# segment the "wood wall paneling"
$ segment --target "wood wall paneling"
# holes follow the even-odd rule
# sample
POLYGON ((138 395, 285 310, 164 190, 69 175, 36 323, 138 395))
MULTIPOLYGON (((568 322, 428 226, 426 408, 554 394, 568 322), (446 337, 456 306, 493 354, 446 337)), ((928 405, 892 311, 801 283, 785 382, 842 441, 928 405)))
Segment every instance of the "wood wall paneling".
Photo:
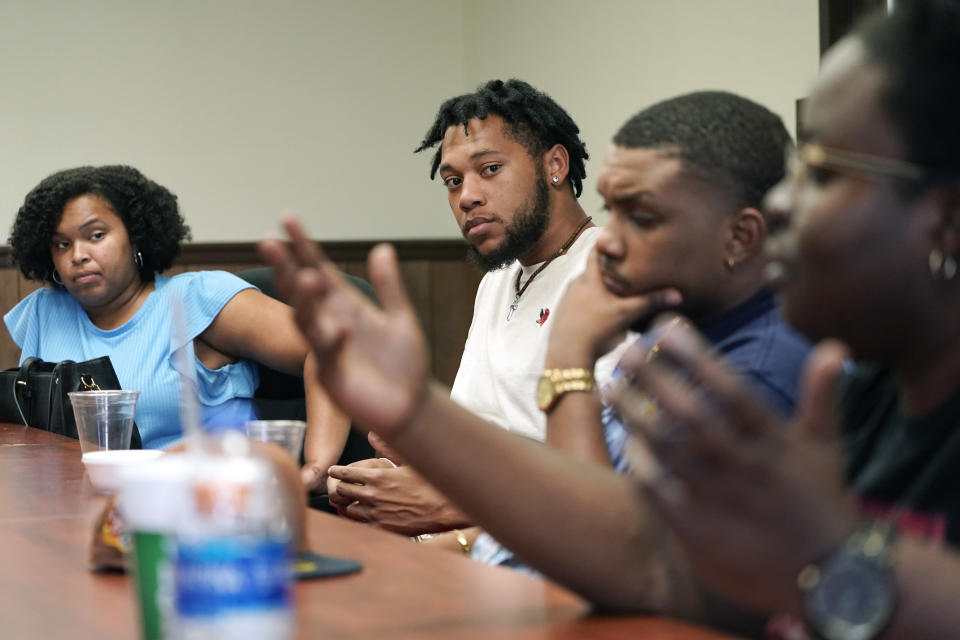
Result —
MULTIPOLYGON (((0 269, 0 308, 5 313, 10 309, 21 299, 20 290, 20 276, 17 270, 10 268, 0 269)), ((14 343, 4 325, 4 329, 0 333, 0 368, 7 368, 17 366, 19 350, 14 343)))
MULTIPOLYGON (((475 292, 482 274, 465 261, 464 244, 460 241, 407 241, 396 243, 402 279, 425 333, 431 353, 433 375, 447 385, 452 384, 459 362, 472 314, 475 292)), ((185 246, 182 257, 164 275, 172 275, 186 271, 220 269, 232 272, 263 266, 253 243, 231 243, 227 244, 195 244, 185 246)), ((375 242, 348 242, 344 243, 325 243, 324 250, 342 271, 369 280, 366 267, 366 255, 375 242)), ((42 285, 24 279, 16 268, 0 266, 0 314, 5 314, 20 300, 42 285)), ((0 335, 0 368, 17 366, 20 352, 5 330, 0 335)), ((0 248, 0 264, 9 265, 9 248, 0 248)))
POLYGON ((432 293, 430 308, 436 315, 433 324, 430 344, 434 376, 451 385, 458 369, 466 337, 465 325, 468 329, 473 315, 475 294, 482 275, 479 269, 462 261, 458 263, 448 262, 431 262, 430 284, 432 293))

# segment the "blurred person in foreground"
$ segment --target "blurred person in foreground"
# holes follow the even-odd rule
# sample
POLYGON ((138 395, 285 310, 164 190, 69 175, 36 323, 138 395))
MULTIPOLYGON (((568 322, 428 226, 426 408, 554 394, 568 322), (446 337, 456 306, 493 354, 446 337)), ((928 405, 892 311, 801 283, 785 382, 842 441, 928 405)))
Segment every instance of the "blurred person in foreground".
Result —
POLYGON ((958 538, 960 478, 960 297, 957 261, 960 257, 960 167, 954 150, 960 131, 954 105, 960 103, 960 5, 944 0, 902 2, 890 17, 877 17, 837 45, 826 58, 803 117, 811 141, 799 149, 791 175, 769 198, 780 232, 771 247, 787 320, 812 338, 840 338, 823 342, 811 359, 795 424, 785 429, 781 419, 680 327, 663 338, 655 361, 634 352, 628 381, 613 395, 619 414, 642 435, 658 466, 638 482, 491 428, 453 403, 428 379, 424 343, 399 281, 392 249, 379 246, 371 255, 371 273, 385 306, 381 313, 361 304, 291 221, 292 253, 275 241, 262 247, 296 302, 298 323, 325 365, 318 371, 333 396, 359 423, 376 431, 461 507, 532 566, 605 607, 686 617, 761 637, 769 619, 777 619, 768 631, 792 638, 804 631, 781 622, 784 614, 826 638, 953 638, 960 627, 958 538), (843 384, 842 441, 834 428, 835 384, 851 355, 861 362, 843 384), (645 411, 652 394, 658 411, 645 411))
POLYGON ((788 638, 802 618, 822 637, 956 638, 960 617, 953 604, 960 582, 960 368, 960 161, 954 149, 960 141, 960 123, 955 106, 960 98, 960 4, 955 0, 915 0, 898 4, 890 16, 874 16, 827 54, 803 115, 808 141, 793 154, 791 176, 768 195, 769 216, 777 230, 771 240, 771 276, 780 290, 786 319, 812 339, 825 339, 807 376, 807 393, 794 428, 789 431, 726 370, 705 353, 695 337, 680 332, 665 341, 660 368, 635 361, 630 370, 642 388, 658 397, 664 422, 644 420, 634 391, 623 389, 618 403, 621 413, 643 433, 664 472, 645 486, 647 499, 669 525, 699 577, 741 606, 767 614, 785 612, 770 628, 788 638), (848 372, 842 362, 847 353, 857 362, 848 372), (838 382, 842 401, 835 412, 834 391, 838 382))

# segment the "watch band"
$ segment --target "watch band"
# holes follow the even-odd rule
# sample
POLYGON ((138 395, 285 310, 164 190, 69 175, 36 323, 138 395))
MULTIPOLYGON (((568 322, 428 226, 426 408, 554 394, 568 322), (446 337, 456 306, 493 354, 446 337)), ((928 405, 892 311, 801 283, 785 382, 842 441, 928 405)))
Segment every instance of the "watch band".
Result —
POLYGON ((545 370, 543 375, 550 379, 558 393, 562 393, 566 390, 586 390, 594 388, 595 382, 592 372, 583 368, 567 368, 565 369, 549 369, 545 370))
POLYGON ((592 391, 596 386, 595 380, 591 371, 583 368, 560 368, 556 369, 546 369, 540 379, 537 391, 537 400, 539 408, 545 412, 551 411, 560 398, 567 393, 577 391, 592 391))

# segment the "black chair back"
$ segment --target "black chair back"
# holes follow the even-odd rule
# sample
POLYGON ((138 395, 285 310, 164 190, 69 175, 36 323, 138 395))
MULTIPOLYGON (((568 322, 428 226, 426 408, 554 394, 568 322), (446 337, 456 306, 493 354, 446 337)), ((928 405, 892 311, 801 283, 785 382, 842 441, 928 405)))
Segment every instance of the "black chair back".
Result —
MULTIPOLYGON (((258 363, 260 383, 254 398, 254 404, 262 420, 281 419, 306 420, 306 415, 303 382, 302 378, 277 371, 258 363)), ((374 457, 375 453, 367 440, 366 435, 355 428, 351 428, 344 449, 338 464, 344 465, 359 460, 374 457)), ((236 274, 272 298, 286 302, 277 292, 273 277, 273 270, 269 266, 241 271, 236 274)), ((377 303, 376 295, 371 285, 361 278, 347 274, 342 274, 346 279, 373 302, 377 303)), ((301 465, 303 461, 301 453, 301 465)))

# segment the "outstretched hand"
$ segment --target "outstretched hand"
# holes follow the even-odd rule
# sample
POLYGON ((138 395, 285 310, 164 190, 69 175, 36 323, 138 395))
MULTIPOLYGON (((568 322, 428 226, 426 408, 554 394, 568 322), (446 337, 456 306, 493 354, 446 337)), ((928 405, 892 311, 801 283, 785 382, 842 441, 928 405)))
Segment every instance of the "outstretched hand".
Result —
POLYGON ((369 275, 383 308, 377 307, 362 296, 340 274, 315 243, 309 240, 296 218, 284 220, 284 227, 290 238, 289 244, 276 240, 265 240, 260 243, 260 254, 273 269, 279 292, 294 306, 296 322, 316 356, 319 379, 334 402, 360 425, 383 435, 389 435, 402 428, 418 408, 426 390, 429 362, 423 336, 402 284, 394 251, 389 245, 379 245, 371 251, 368 261, 369 275))
POLYGON ((843 464, 837 436, 834 387, 847 352, 838 342, 823 343, 813 352, 804 377, 804 390, 794 425, 788 425, 762 402, 746 381, 726 367, 691 330, 679 325, 661 340, 658 358, 652 360, 631 352, 620 364, 625 365, 632 383, 621 384, 610 396, 627 425, 647 444, 658 463, 658 472, 639 481, 642 490, 676 536, 703 582, 745 607, 769 613, 802 611, 795 580, 800 569, 837 547, 855 526, 856 514, 843 483, 843 464), (657 410, 651 411, 650 396, 657 410))

